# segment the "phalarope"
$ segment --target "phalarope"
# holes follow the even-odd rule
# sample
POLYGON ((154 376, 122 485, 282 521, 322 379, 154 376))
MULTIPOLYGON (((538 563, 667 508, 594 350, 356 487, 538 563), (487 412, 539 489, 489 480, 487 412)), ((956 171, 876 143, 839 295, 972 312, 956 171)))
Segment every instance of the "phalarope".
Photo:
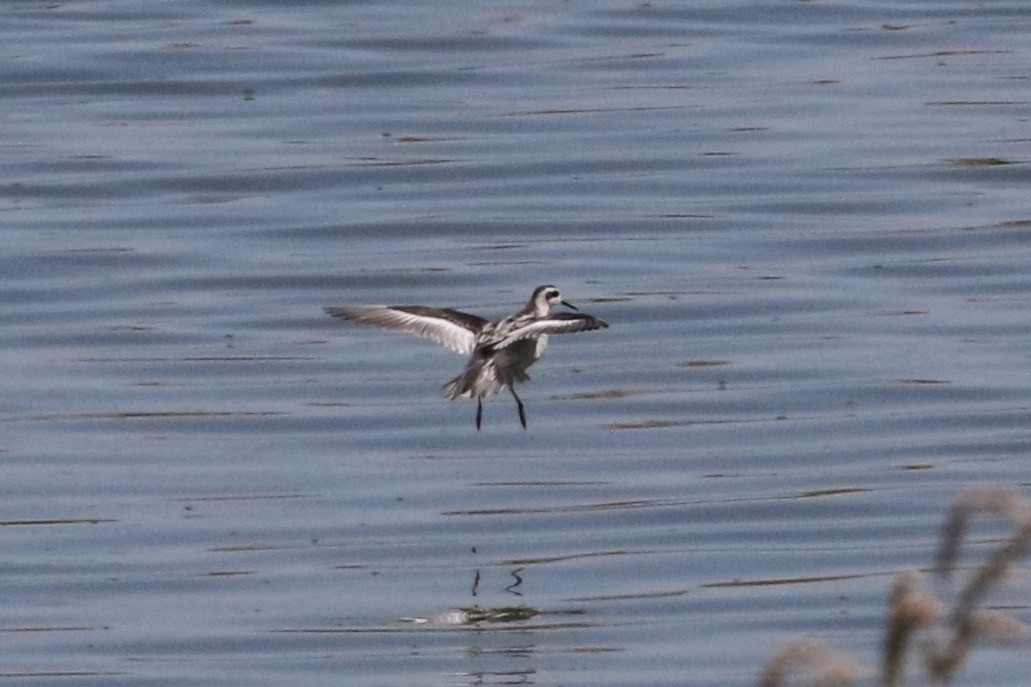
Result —
POLYGON ((383 306, 379 305, 326 307, 325 311, 332 316, 358 323, 403 331, 437 341, 458 353, 471 355, 464 372, 444 386, 445 396, 450 400, 464 397, 477 398, 476 428, 481 428, 484 396, 496 393, 507 386, 516 400, 520 421, 524 429, 527 425, 524 404, 515 391, 514 383, 530 381, 526 370, 540 358, 547 346, 549 334, 573 333, 609 327, 606 322, 586 314, 562 313, 548 314, 553 305, 563 305, 574 310, 578 309, 563 300, 557 288, 551 285, 537 286, 524 308, 509 317, 492 322, 477 316, 452 309, 440 309, 421 306, 383 306))

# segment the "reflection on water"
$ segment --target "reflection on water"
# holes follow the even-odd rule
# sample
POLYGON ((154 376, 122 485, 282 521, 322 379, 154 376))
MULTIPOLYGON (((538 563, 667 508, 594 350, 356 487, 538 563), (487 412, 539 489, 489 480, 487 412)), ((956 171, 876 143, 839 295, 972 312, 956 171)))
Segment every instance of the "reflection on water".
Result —
MULTIPOLYGON (((877 650, 890 583, 898 571, 926 567, 947 505, 972 482, 1028 487, 1028 245, 1027 10, 1021 3, 587 3, 341 3, 131 3, 111 1, 2 6, 2 182, 0 469, 3 675, 24 684, 383 684, 748 685, 783 640, 807 634, 865 660, 877 650), (530 430, 500 420, 475 433, 467 405, 445 403, 438 387, 463 361, 432 345, 338 327, 320 308, 347 303, 425 303, 499 316, 515 309, 535 284, 550 283, 612 325, 604 337, 556 338, 523 395, 533 412, 530 430)), ((969 680, 985 686, 1017 684, 1028 668, 1021 651, 973 653, 969 680)), ((1016 584, 991 599, 1029 623, 1025 589, 1016 584)), ((495 398, 484 412, 508 415, 511 399, 495 398)), ((974 557, 990 546, 988 535, 971 539, 974 557)))

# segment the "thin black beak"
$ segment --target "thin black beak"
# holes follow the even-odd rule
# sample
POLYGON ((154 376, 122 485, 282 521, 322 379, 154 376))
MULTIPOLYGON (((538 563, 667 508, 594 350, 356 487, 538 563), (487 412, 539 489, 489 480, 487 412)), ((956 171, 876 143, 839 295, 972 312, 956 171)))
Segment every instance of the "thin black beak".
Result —
POLYGON ((565 301, 560 301, 560 304, 575 311, 579 311, 579 309, 569 303, 565 301))

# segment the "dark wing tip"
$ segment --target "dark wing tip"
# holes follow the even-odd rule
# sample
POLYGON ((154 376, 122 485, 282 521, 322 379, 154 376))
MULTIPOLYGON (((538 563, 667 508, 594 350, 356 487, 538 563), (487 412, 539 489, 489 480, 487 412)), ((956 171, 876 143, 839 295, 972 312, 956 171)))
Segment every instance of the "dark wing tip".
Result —
POLYGON ((348 319, 354 316, 353 315, 348 308, 340 307, 327 307, 329 306, 323 308, 324 312, 333 317, 348 319))
POLYGON ((547 316, 552 321, 558 320, 569 321, 573 321, 582 323, 586 330, 604 328, 609 328, 609 323, 590 315, 577 313, 557 313, 547 316))

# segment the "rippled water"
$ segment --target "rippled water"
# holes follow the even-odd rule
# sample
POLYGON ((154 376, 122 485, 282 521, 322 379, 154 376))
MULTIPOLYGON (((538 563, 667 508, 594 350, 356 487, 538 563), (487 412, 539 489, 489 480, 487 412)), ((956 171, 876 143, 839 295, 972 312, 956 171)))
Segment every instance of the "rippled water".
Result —
MULTIPOLYGON (((3 394, 0 398, 0 675, 16 684, 747 685, 781 642, 806 633, 872 662, 893 574, 930 565, 943 512, 965 486, 998 481, 1027 491, 1031 327, 1029 9, 1025 1, 765 2, 146 2, 3 3, 0 84, 5 129, 0 137, 0 297, 3 394), (443 304, 494 317, 513 311, 544 281, 612 328, 555 340, 522 392, 531 425, 523 432, 507 394, 488 402, 483 432, 474 431, 472 403, 446 403, 439 390, 464 361, 428 343, 329 321, 322 306, 366 302, 443 304)), ((975 653, 968 684, 1018 685, 1028 670, 1027 652, 1003 646, 975 653)), ((1026 564, 1011 589, 992 598, 1029 622, 1026 564)))

